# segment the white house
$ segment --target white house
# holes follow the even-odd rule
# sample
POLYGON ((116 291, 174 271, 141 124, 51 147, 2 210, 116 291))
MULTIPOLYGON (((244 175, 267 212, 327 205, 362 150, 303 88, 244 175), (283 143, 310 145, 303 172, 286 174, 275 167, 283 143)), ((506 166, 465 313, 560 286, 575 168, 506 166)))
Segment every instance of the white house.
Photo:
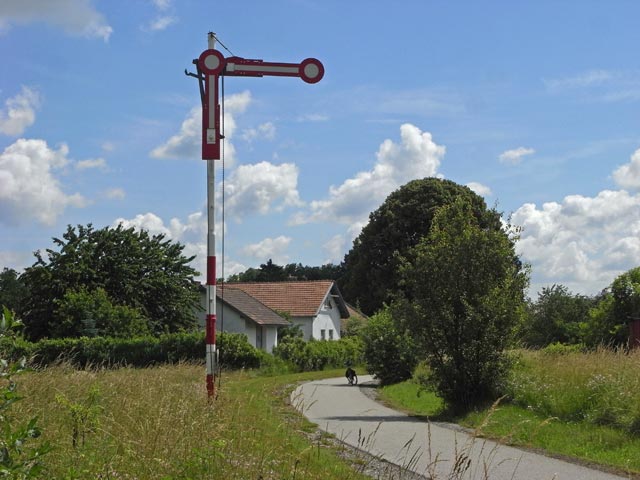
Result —
MULTIPOLYGON (((300 325, 305 340, 313 339, 320 340, 339 340, 341 330, 341 320, 349 317, 349 311, 335 282, 330 280, 321 281, 302 281, 239 283, 228 283, 217 288, 217 327, 219 331, 242 333, 246 334, 251 344, 270 352, 277 343, 277 328, 290 324, 281 315, 288 317, 292 324, 300 325)), ((201 304, 206 305, 206 291, 201 304)), ((204 315, 201 315, 201 322, 204 326, 204 315)))

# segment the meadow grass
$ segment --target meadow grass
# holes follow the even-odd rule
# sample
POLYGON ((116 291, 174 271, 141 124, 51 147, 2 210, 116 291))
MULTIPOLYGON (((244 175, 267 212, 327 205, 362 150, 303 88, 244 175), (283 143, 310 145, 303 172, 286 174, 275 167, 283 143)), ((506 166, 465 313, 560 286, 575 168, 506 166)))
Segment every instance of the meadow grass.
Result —
POLYGON ((640 352, 625 352, 602 349, 589 353, 568 352, 559 354, 528 351, 517 352, 517 359, 508 388, 508 394, 497 409, 480 409, 460 417, 452 417, 444 411, 443 404, 435 393, 423 390, 416 382, 410 381, 381 388, 381 397, 387 403, 414 415, 425 416, 435 421, 452 421, 476 430, 476 435, 502 440, 506 443, 541 449, 555 455, 562 455, 614 468, 622 472, 640 473, 640 435, 636 428, 640 403, 640 352))
POLYGON ((224 373, 216 402, 208 403, 204 383, 204 368, 200 365, 181 364, 142 369, 124 368, 113 370, 78 370, 62 365, 24 375, 20 380, 20 393, 26 398, 14 405, 13 415, 28 417, 37 415, 43 431, 43 440, 48 440, 55 448, 45 459, 46 477, 60 479, 246 479, 363 478, 338 457, 334 448, 319 435, 312 441, 306 432, 315 432, 315 428, 292 409, 285 401, 297 381, 342 375, 342 370, 267 377, 245 372, 224 373))

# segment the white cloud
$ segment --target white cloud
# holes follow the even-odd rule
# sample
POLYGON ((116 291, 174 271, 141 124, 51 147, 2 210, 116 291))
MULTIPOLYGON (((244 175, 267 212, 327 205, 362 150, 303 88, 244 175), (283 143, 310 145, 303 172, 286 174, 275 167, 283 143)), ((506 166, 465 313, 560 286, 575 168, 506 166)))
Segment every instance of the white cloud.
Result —
POLYGON ((274 209, 279 211, 288 206, 302 206, 297 188, 298 174, 298 169, 294 164, 286 163, 277 166, 266 161, 251 165, 241 165, 231 173, 225 183, 226 207, 232 216, 238 219, 253 213, 265 214, 274 209))
MULTIPOLYGON (((179 133, 171 137, 168 141, 152 150, 150 154, 152 158, 189 159, 201 159, 202 126, 201 107, 197 106, 192 109, 182 124, 179 133)), ((251 95, 248 90, 241 93, 229 96, 225 103, 224 132, 226 137, 224 145, 225 160, 230 166, 235 160, 235 150, 231 141, 234 135, 236 128, 235 116, 243 113, 251 103, 251 95)))
POLYGON ((116 188, 112 188, 107 190, 104 192, 104 196, 109 199, 118 200, 123 200, 126 196, 124 189, 117 187, 116 188))
POLYGON ((53 174, 54 170, 63 168, 69 163, 67 146, 62 144, 57 151, 50 149, 44 140, 27 139, 19 139, 13 144, 6 148, 0 156, 0 221, 5 223, 14 224, 29 218, 34 218, 43 224, 52 225, 67 206, 83 207, 88 203, 80 194, 67 195, 62 189, 60 183, 53 174))
POLYGON ((115 144, 107 141, 102 144, 101 147, 104 152, 111 152, 115 150, 115 144))
POLYGON ((245 247, 242 250, 244 254, 263 261, 266 261, 271 258, 275 263, 280 264, 286 263, 289 259, 289 256, 285 253, 291 242, 291 237, 279 236, 275 238, 266 238, 256 244, 252 244, 245 247))
POLYGON ((32 125, 35 121, 35 110, 40 106, 40 97, 37 91, 26 86, 22 86, 21 92, 15 96, 6 100, 6 110, 0 110, 0 132, 6 135, 15 136, 22 135, 26 128, 32 125))
POLYGON ((340 263, 343 259, 346 252, 345 250, 347 241, 345 236, 339 234, 334 236, 322 246, 327 256, 324 263, 340 263))
POLYGON ((328 115, 315 113, 313 114, 308 114, 302 115, 297 118, 297 121, 302 122, 323 122, 328 121, 330 117, 328 115))
MULTIPOLYGON (((131 219, 118 218, 113 222, 112 227, 122 224, 126 228, 132 227, 139 230, 146 230, 151 234, 163 234, 168 238, 181 243, 184 247, 183 254, 187 257, 195 256, 192 266, 199 272, 201 281, 206 275, 207 243, 207 224, 206 209, 188 215, 185 221, 173 217, 167 224, 157 215, 151 212, 140 214, 131 219)), ((220 257, 217 263, 217 275, 226 277, 246 270, 245 266, 232 260, 224 259, 224 264, 220 257)), ((215 229, 217 233, 221 232, 221 224, 217 223, 215 229)), ((216 248, 219 255, 221 250, 218 244, 216 248)), ((220 242, 222 236, 218 236, 216 241, 220 242)))
POLYGON ((167 10, 171 5, 172 1, 173 0, 152 0, 152 2, 157 9, 161 11, 167 10))
POLYGON ((491 196, 492 194, 490 187, 489 187, 477 182, 471 182, 466 184, 466 186, 476 193, 481 196, 491 196))
POLYGON ((355 236, 366 222, 370 212, 382 203, 391 192, 411 180, 432 176, 436 176, 441 161, 445 154, 445 147, 436 144, 429 132, 423 132, 412 124, 403 124, 400 128, 401 143, 397 144, 388 139, 381 144, 377 153, 377 160, 372 170, 360 172, 337 187, 331 185, 327 199, 310 202, 311 212, 299 213, 291 220, 292 224, 327 221, 332 222, 336 221, 350 225, 350 233, 355 236))
POLYGON ((5 251, 0 251, 0 268, 10 268, 14 269, 19 272, 23 270, 25 267, 33 264, 34 260, 33 256, 29 253, 25 252, 5 251))
POLYGON ((275 138, 276 130, 275 125, 271 122, 267 122, 256 127, 258 128, 245 129, 239 137, 248 142, 252 142, 253 140, 260 139, 272 140, 275 138))
POLYGON ((102 158, 96 158, 94 159, 87 159, 76 162, 75 167, 77 170, 98 169, 102 170, 106 170, 107 166, 106 160, 102 158))
POLYGON ((107 23, 103 15, 94 8, 92 0, 58 0, 54 1, 48 0, 3 0, 0 4, 0 18, 4 22, 5 28, 13 24, 25 24, 37 22, 47 23, 53 26, 61 28, 68 34, 81 36, 102 38, 106 43, 113 31, 112 27, 107 23))
POLYGON ((160 31, 164 30, 178 21, 177 17, 171 16, 158 16, 151 21, 147 26, 142 29, 152 31, 160 31))
POLYGON ((582 88, 600 85, 610 81, 617 76, 613 73, 605 70, 599 70, 591 70, 574 75, 551 79, 547 79, 543 80, 548 89, 555 91, 567 89, 582 88))
POLYGON ((514 165, 519 164, 524 156, 534 154, 535 150, 532 148, 518 147, 518 148, 506 151, 499 155, 499 161, 504 164, 509 164, 514 165))
POLYGON ((544 203, 540 209, 534 204, 525 204, 512 215, 512 223, 524 227, 517 248, 524 260, 531 263, 535 284, 562 283, 581 293, 594 293, 607 286, 620 273, 640 264, 640 195, 632 195, 623 190, 616 191, 604 190, 595 197, 576 195, 566 196, 561 203, 554 202, 544 203))
POLYGON ((640 148, 632 154, 630 162, 619 167, 613 173, 613 178, 616 183, 623 188, 638 190, 640 190, 640 148))

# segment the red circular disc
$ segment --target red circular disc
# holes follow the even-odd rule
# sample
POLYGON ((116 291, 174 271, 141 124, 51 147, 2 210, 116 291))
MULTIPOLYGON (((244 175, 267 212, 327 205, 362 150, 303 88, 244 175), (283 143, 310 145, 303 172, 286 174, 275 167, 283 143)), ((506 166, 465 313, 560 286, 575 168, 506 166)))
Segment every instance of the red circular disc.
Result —
POLYGON ((201 70, 207 74, 212 75, 216 75, 220 73, 223 69, 225 65, 225 59, 223 55, 218 51, 213 49, 210 49, 203 51, 198 60, 198 64, 201 70))
POLYGON ((324 68, 322 63, 318 60, 314 58, 307 58, 300 63, 299 73, 302 80, 308 83, 317 83, 323 78, 324 74, 324 68))

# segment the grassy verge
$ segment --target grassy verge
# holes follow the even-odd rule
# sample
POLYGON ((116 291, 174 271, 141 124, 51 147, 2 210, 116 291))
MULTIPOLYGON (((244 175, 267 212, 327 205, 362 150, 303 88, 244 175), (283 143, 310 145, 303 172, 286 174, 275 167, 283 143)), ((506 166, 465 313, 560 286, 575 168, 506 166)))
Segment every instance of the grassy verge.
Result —
POLYGON ((61 366, 22 376, 19 389, 25 399, 17 404, 14 414, 25 418, 39 416, 44 438, 56 448, 45 459, 46 477, 65 479, 245 479, 364 478, 353 471, 320 436, 311 441, 305 433, 316 429, 285 405, 284 399, 292 389, 288 386, 298 381, 342 375, 342 371, 317 372, 273 377, 262 377, 243 372, 224 374, 216 403, 208 404, 206 397, 203 366, 183 365, 142 369, 125 368, 116 370, 80 371, 61 366))
POLYGON ((420 391, 420 387, 411 381, 385 387, 381 391, 381 397, 387 404, 411 414, 427 417, 432 420, 454 422, 473 429, 478 429, 478 435, 503 441, 508 444, 543 450, 553 455, 573 457, 582 461, 610 467, 625 473, 640 474, 640 438, 621 429, 607 426, 597 425, 584 421, 565 421, 535 413, 529 409, 510 404, 499 405, 493 412, 490 407, 456 418, 446 415, 443 411, 443 402, 432 392, 420 391))

